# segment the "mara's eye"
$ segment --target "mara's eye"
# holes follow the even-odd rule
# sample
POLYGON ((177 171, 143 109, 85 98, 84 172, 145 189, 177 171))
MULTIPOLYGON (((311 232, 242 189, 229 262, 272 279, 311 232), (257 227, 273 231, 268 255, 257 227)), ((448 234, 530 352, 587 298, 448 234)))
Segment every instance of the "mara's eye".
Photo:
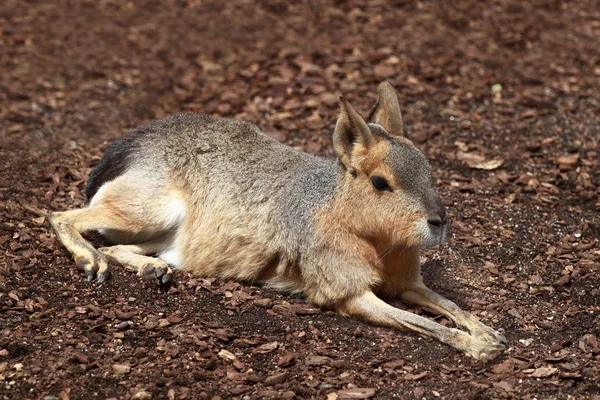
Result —
POLYGON ((384 178, 380 176, 372 176, 370 179, 371 182, 376 189, 380 191, 389 191, 391 192, 392 190, 385 178, 384 178))

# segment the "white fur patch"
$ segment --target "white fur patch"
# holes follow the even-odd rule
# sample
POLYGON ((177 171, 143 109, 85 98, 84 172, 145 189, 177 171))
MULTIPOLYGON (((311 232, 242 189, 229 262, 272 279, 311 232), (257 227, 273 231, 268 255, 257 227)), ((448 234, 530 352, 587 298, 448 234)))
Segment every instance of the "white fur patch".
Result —
POLYGON ((161 219, 165 229, 170 229, 177 226, 181 225, 185 219, 186 213, 186 207, 184 201, 178 198, 173 197, 162 209, 161 219))
POLYGON ((183 258, 181 253, 180 238, 187 211, 185 204, 180 198, 173 198, 163 207, 162 221, 165 229, 171 229, 176 228, 172 242, 167 248, 159 253, 158 257, 174 268, 179 269, 183 268, 183 258))
POLYGON ((182 255, 177 245, 177 239, 170 248, 158 254, 158 257, 175 269, 182 269, 184 266, 182 262, 182 255))
MULTIPOLYGON (((89 208, 93 208, 95 206, 102 200, 105 195, 106 190, 107 191, 109 183, 111 182, 106 182, 99 188, 92 198, 89 203, 89 208)), ((99 229, 96 231, 102 235, 105 235, 107 231, 105 230, 107 229, 99 229)))
POLYGON ((90 201, 89 206, 89 208, 93 208, 95 205, 99 203, 104 196, 107 189, 108 189, 108 185, 112 182, 106 182, 99 188, 90 201))

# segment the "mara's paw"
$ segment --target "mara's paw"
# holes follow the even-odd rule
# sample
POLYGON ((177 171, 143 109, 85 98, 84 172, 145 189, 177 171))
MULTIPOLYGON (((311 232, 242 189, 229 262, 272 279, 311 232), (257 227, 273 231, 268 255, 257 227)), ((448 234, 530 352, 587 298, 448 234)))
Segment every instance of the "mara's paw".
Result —
POLYGON ((86 276, 87 281, 92 281, 96 278, 98 282, 105 282, 110 276, 110 269, 106 259, 100 253, 94 253, 90 255, 76 255, 74 258, 75 264, 78 270, 82 271, 86 276))
POLYGON ((506 349, 506 339, 500 334, 498 340, 484 340, 479 337, 473 336, 461 331, 458 331, 456 340, 449 344, 462 351, 467 355, 475 359, 483 361, 488 361, 494 359, 503 353, 506 349))
POLYGON ((470 329, 470 334, 475 338, 481 341, 486 342, 492 344, 497 344, 502 345, 506 348, 508 343, 506 338, 499 332, 483 324, 479 323, 477 327, 470 329))
POLYGON ((139 271, 139 275, 143 281, 148 282, 155 281, 160 287, 166 287, 170 286, 173 282, 173 272, 169 266, 165 263, 159 260, 155 260, 157 261, 150 262, 143 266, 139 271))
POLYGON ((478 360, 485 361, 489 361, 494 359, 501 355, 506 349, 506 344, 499 342, 489 342, 477 339, 474 339, 478 342, 474 344, 472 348, 467 351, 467 355, 468 355, 478 360))

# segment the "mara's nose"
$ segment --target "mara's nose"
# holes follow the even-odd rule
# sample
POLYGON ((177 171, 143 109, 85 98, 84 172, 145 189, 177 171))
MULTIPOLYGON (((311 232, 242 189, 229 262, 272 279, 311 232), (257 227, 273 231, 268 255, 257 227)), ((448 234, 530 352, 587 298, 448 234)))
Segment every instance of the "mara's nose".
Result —
POLYGON ((434 226, 432 227, 440 228, 446 224, 447 222, 447 215, 446 211, 444 207, 443 207, 436 213, 434 213, 430 214, 427 221, 429 225, 434 226))

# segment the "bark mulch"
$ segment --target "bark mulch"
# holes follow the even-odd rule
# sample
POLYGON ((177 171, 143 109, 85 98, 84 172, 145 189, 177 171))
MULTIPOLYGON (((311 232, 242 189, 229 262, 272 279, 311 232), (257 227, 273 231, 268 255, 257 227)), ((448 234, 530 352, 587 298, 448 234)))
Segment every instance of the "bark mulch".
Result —
MULTIPOLYGON (((600 11, 594 1, 370 1, 307 1, 92 0, 43 2, 3 0, 0 11, 0 399, 348 399, 352 398, 403 399, 600 399, 600 168, 600 11), (454 226, 451 238, 441 249, 425 252, 425 282, 506 335, 511 346, 507 354, 489 363, 476 362, 435 341, 358 322, 310 306, 304 300, 247 284, 192 277, 178 271, 176 284, 166 292, 141 283, 134 275, 115 267, 112 281, 91 285, 77 272, 69 255, 55 240, 44 214, 83 206, 85 180, 109 142, 142 122, 185 110, 250 120, 279 140, 309 152, 332 156, 330 143, 341 91, 363 115, 375 100, 377 84, 386 78, 398 88, 407 134, 428 157, 454 226)), ((449 322, 426 310, 412 309, 445 324, 449 322)))

